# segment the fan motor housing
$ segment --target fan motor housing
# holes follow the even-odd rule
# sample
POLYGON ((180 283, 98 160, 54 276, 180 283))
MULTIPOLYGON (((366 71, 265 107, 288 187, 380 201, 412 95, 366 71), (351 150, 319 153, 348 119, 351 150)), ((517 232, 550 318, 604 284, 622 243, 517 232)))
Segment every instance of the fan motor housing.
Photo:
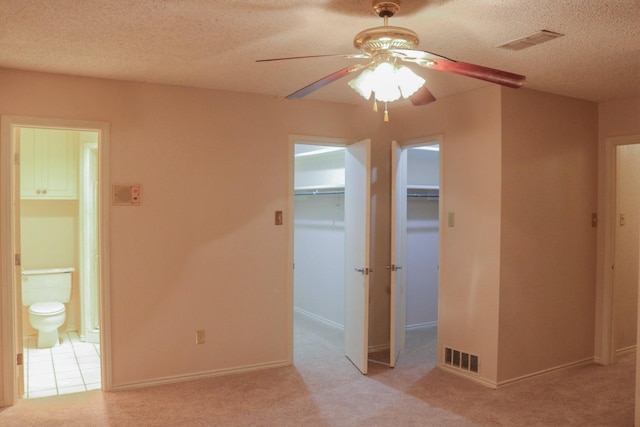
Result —
POLYGON ((387 26, 381 26, 363 30, 355 36, 353 43, 356 48, 367 54, 371 54, 382 50, 395 49, 413 49, 417 47, 419 43, 419 36, 413 31, 403 27, 387 26))
POLYGON ((393 1, 389 1, 373 0, 372 5, 375 12, 381 17, 391 17, 398 11, 400 4, 399 0, 393 1))

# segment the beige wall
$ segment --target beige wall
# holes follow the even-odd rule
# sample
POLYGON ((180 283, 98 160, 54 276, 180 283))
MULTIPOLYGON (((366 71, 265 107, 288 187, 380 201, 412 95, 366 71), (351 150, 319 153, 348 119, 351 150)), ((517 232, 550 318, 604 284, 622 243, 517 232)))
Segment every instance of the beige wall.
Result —
MULTIPOLYGON (((0 70, 0 114, 108 121, 110 125, 110 177, 113 184, 141 184, 143 204, 139 207, 110 207, 110 213, 113 385, 119 387, 170 377, 257 365, 285 362, 291 358, 286 324, 290 315, 288 304, 288 229, 273 225, 273 212, 287 207, 288 134, 301 134, 359 139, 373 135, 373 162, 376 169, 388 168, 387 150, 378 147, 384 124, 366 108, 301 100, 293 102, 278 98, 171 86, 121 82, 5 70, 0 70), (206 329, 207 345, 194 345, 195 329, 206 329)), ((375 181, 373 195, 382 201, 379 182, 375 181)), ((374 211, 374 227, 381 227, 380 214, 374 211)), ((384 236, 378 237, 377 244, 385 246, 384 236)))
POLYGON ((441 246, 440 280, 438 318, 439 354, 443 355, 443 346, 480 356, 480 378, 489 383, 494 383, 497 375, 498 343, 500 246, 501 162, 500 89, 494 85, 485 88, 446 98, 424 107, 407 107, 393 120, 394 137, 401 140, 443 134, 441 149, 442 163, 440 196, 444 214, 440 230, 441 246), (455 213, 455 224, 453 228, 447 226, 447 212, 455 213))
POLYGON ((438 101, 424 108, 403 110, 402 118, 394 122, 394 135, 409 138, 442 133, 443 179, 441 193, 444 214, 455 212, 455 228, 447 227, 443 216, 440 275, 439 321, 440 353, 445 345, 480 357, 480 380, 494 386, 534 373, 583 360, 593 355, 595 232, 590 223, 591 213, 596 211, 597 104, 523 89, 516 91, 493 86, 438 101), (569 219, 566 224, 556 220, 560 213, 569 219))
POLYGON ((503 90, 502 103, 502 207, 499 370, 498 382, 511 380, 550 368, 593 358, 596 239, 596 228, 591 228, 591 215, 596 211, 597 155, 597 104, 590 102, 527 90, 503 90))
MULTIPOLYGON (((442 201, 445 213, 455 212, 455 228, 442 227, 440 313, 439 326, 440 344, 480 356, 480 379, 492 385, 522 373, 512 363, 517 352, 498 335, 506 302, 522 305, 525 295, 510 295, 527 266, 513 262, 501 248, 503 242, 518 248, 511 223, 502 224, 502 208, 510 215, 523 209, 504 197, 517 195, 518 187, 504 181, 519 164, 547 172, 519 158, 510 141, 521 138, 529 128, 516 131, 515 122, 527 126, 555 119, 538 110, 544 104, 558 115, 571 117, 570 129, 556 137, 545 127, 552 139, 542 142, 562 166, 571 168, 572 188, 586 192, 568 204, 573 221, 563 235, 585 243, 586 248, 570 260, 571 274, 555 269, 540 291, 554 284, 570 282, 564 291, 552 290, 552 296, 565 298, 572 289, 571 301, 547 301, 542 291, 533 295, 535 303, 542 305, 521 328, 550 336, 545 319, 550 311, 554 319, 590 319, 582 303, 593 302, 593 290, 577 266, 586 266, 593 232, 577 219, 592 212, 594 153, 578 142, 584 133, 595 132, 592 104, 525 90, 513 91, 493 86, 442 99, 426 107, 402 107, 391 110, 391 122, 386 124, 366 106, 361 107, 218 91, 0 70, 0 114, 108 121, 110 125, 110 177, 113 184, 142 184, 142 207, 110 207, 113 385, 119 387, 213 371, 285 362, 291 357, 288 341, 288 230, 273 225, 273 211, 287 208, 289 134, 359 139, 372 137, 372 256, 374 272, 371 293, 370 346, 388 343, 389 314, 388 275, 384 267, 389 261, 389 211, 390 141, 443 134, 442 201), (528 121, 511 117, 505 105, 537 113, 528 121), (199 347, 194 344, 195 329, 206 329, 208 343, 199 347), (574 172, 569 152, 578 155, 578 166, 574 172), (501 261, 505 259, 505 279, 501 278, 501 261), (559 314, 562 305, 571 313, 559 314), (499 350, 505 352, 506 368, 499 350)), ((558 357, 548 358, 546 347, 532 349, 522 370, 549 368, 584 356, 584 337, 593 329, 593 324, 578 325, 569 347, 554 347, 558 357), (547 365, 532 361, 541 356, 547 365)), ((603 116, 609 130, 626 131, 625 126, 616 127, 618 107, 600 107, 601 143, 603 116)), ((533 263, 542 264, 547 256, 532 248, 533 263)), ((524 147, 528 153, 541 154, 528 136, 524 147)), ((558 168, 545 184, 563 183, 558 168)), ((525 187, 533 187, 538 180, 530 177, 519 183, 525 187)), ((551 197, 558 198, 568 188, 561 185, 551 197)), ((506 338, 518 330, 504 329, 506 338)), ((543 215, 540 208, 530 215, 543 215)))

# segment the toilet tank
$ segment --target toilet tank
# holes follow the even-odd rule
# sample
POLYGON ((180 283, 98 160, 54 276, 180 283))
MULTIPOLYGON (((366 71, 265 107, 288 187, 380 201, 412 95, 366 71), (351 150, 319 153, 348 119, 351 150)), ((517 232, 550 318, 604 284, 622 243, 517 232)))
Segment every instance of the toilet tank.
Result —
POLYGON ((53 269, 27 270, 22 270, 22 305, 27 306, 41 302, 56 302, 69 303, 71 294, 73 268, 55 268, 53 269))

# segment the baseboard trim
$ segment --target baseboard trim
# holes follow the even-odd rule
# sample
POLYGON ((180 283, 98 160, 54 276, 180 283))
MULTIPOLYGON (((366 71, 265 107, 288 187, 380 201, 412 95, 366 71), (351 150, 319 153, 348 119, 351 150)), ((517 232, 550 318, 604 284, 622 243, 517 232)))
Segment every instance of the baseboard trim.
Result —
POLYGON ((438 362, 438 367, 445 371, 483 385, 493 389, 501 388, 523 382, 539 377, 558 372, 582 366, 591 365, 595 363, 593 358, 586 358, 578 361, 532 373, 504 381, 494 382, 463 370, 448 366, 438 362))
POLYGON ((536 377, 539 377, 558 372, 578 367, 590 365, 594 364, 595 362, 593 357, 591 357, 555 367, 543 370, 536 372, 511 379, 505 381, 501 381, 497 383, 497 388, 500 388, 515 384, 529 380, 536 377))
MULTIPOLYGON (((633 345, 631 346, 615 350, 615 357, 619 357, 635 351, 637 350, 637 345, 633 345)), ((607 365, 603 360, 601 357, 596 356, 595 358, 594 356, 594 363, 605 366, 607 365)))
POLYGON ((482 385, 493 389, 497 389, 498 385, 494 382, 482 377, 477 374, 461 369, 449 366, 442 363, 438 362, 438 368, 455 375, 472 381, 482 385))
POLYGON ((388 344, 384 344, 380 345, 372 346, 368 347, 368 353, 374 353, 376 352, 390 350, 390 345, 388 344))
POLYGON ((407 325, 405 329, 406 331, 417 329, 428 328, 437 327, 438 323, 437 321, 433 321, 431 322, 423 323, 421 324, 407 325))
POLYGON ((294 312, 305 316, 321 322, 329 326, 331 326, 337 328, 341 330, 344 330, 344 326, 338 323, 332 321, 300 308, 296 307, 294 307, 294 312))
POLYGON ((636 345, 632 345, 624 348, 618 349, 616 351, 616 355, 619 356, 636 351, 637 346, 636 345))
POLYGON ((199 372, 190 374, 172 376, 157 378, 152 380, 127 383, 112 386, 111 391, 122 391, 175 383, 197 380, 228 375, 248 372, 279 367, 290 366, 291 362, 285 360, 259 364, 242 366, 233 368, 216 370, 199 372))

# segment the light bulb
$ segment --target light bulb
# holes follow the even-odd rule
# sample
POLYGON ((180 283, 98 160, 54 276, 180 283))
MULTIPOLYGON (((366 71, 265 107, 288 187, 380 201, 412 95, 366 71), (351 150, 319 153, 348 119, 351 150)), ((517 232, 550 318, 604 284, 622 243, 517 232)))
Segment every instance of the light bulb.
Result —
POLYGON ((411 71, 408 67, 387 62, 382 62, 375 66, 366 69, 358 76, 350 81, 349 84, 354 90, 366 99, 370 99, 372 92, 376 100, 383 102, 392 102, 402 97, 407 98, 416 92, 425 82, 425 80, 411 71))

